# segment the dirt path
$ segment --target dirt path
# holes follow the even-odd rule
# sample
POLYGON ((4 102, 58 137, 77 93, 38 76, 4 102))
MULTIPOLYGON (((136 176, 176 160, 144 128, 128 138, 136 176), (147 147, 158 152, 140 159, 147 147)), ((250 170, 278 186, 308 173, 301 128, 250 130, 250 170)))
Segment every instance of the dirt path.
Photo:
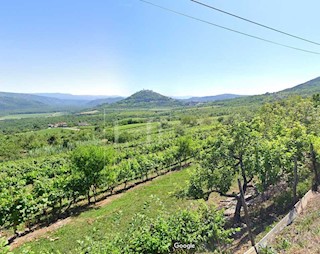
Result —
MULTIPOLYGON (((12 250, 20 246, 25 243, 32 241, 43 236, 47 233, 54 231, 63 226, 69 223, 72 220, 69 216, 68 218, 61 220, 58 221, 53 224, 50 225, 50 226, 38 229, 23 236, 15 239, 10 245, 10 250, 12 250)), ((52 241, 55 239, 51 239, 52 241)))
MULTIPOLYGON (((15 239, 13 241, 10 245, 10 250, 12 250, 28 242, 33 241, 40 238, 45 236, 45 234, 52 232, 67 224, 68 224, 74 220, 74 218, 68 217, 64 219, 62 219, 46 227, 40 228, 33 231, 15 239)), ((159 177, 153 178, 147 181, 148 182, 139 183, 134 186, 129 188, 129 189, 119 193, 111 195, 104 199, 90 206, 89 208, 102 207, 108 204, 124 195, 125 193, 130 192, 147 185, 151 184, 152 181, 162 176, 161 174, 159 177)), ((46 236, 46 237, 52 241, 58 240, 57 239, 46 236)), ((175 171, 171 171, 163 175, 168 175, 174 172, 175 171)))

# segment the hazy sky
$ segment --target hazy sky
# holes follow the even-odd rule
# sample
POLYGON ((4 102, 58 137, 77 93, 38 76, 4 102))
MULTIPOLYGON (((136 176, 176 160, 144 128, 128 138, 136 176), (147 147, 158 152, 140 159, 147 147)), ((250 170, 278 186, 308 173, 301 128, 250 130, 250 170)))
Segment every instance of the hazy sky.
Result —
MULTIPOLYGON (((192 95, 197 96, 224 93, 255 94, 276 91, 293 86, 313 78, 320 76, 320 55, 313 55, 269 44, 236 34, 170 13, 143 3, 138 0, 57 0, 53 1, 33 0, 0 0, 0 91, 21 92, 61 92, 79 94, 129 95, 144 88, 172 96, 192 95)), ((290 0, 270 0, 266 1, 248 0, 202 0, 206 3, 239 15, 320 43, 319 20, 320 1, 316 0, 294 1, 290 0)), ((293 46, 320 52, 320 47, 275 33, 195 4, 188 0, 149 0, 154 3, 225 26, 268 39, 293 46)))

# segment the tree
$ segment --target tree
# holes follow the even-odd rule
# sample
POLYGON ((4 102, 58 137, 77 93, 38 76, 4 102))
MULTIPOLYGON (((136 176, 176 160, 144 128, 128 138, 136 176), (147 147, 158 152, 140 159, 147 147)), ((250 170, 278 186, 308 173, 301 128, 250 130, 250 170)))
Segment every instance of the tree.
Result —
POLYGON ((177 148, 175 156, 179 162, 180 168, 182 168, 182 161, 184 161, 186 162, 188 156, 190 156, 192 152, 192 141, 190 137, 180 137, 177 141, 177 148))
POLYGON ((312 171, 314 172, 314 176, 312 188, 313 191, 317 191, 318 189, 319 184, 320 180, 318 171, 317 160, 316 152, 314 148, 312 141, 310 144, 310 151, 311 163, 312 171))
MULTIPOLYGON (((214 191, 224 195, 228 192, 231 186, 235 176, 235 172, 229 163, 227 163, 229 159, 228 154, 229 153, 227 143, 228 145, 228 139, 225 135, 223 131, 222 131, 217 134, 216 139, 212 140, 210 145, 210 149, 200 153, 199 159, 201 167, 195 171, 191 180, 191 185, 189 188, 189 193, 192 192, 200 197, 201 195, 201 191, 199 187, 209 192, 208 193, 202 192, 206 197, 204 198, 208 198, 210 193, 214 191)), ((231 196, 236 197, 235 194, 231 196)))
POLYGON ((249 122, 241 121, 239 122, 235 122, 225 128, 221 128, 219 132, 216 134, 217 138, 212 142, 210 151, 203 153, 200 157, 201 168, 194 176, 196 180, 195 182, 194 178, 191 182, 193 186, 189 187, 189 192, 191 191, 198 194, 202 192, 198 188, 204 189, 206 191, 210 192, 215 191, 225 196, 231 197, 235 197, 237 201, 234 217, 236 222, 240 222, 240 214, 242 203, 239 194, 227 194, 231 187, 236 175, 239 175, 242 179, 243 186, 242 187, 245 194, 248 186, 254 176, 259 170, 257 162, 258 156, 257 149, 259 142, 259 137, 254 122, 249 122))
POLYGON ((256 153, 257 153, 255 157, 256 161, 256 167, 257 185, 258 189, 262 192, 266 191, 269 186, 278 182, 283 173, 283 166, 285 163, 286 157, 285 159, 286 148, 281 138, 275 136, 273 140, 264 139, 260 139, 256 147, 256 153))
POLYGON ((105 187, 111 191, 112 194, 113 190, 114 189, 116 184, 118 184, 118 180, 117 182, 119 172, 118 167, 117 167, 110 165, 106 165, 101 173, 101 176, 99 185, 105 187))
POLYGON ((94 198, 96 202, 96 191, 99 186, 100 180, 102 176, 102 170, 112 161, 113 150, 109 148, 100 147, 90 145, 92 146, 81 146, 75 149, 71 155, 72 170, 73 174, 79 174, 79 175, 83 182, 82 188, 86 191, 88 202, 90 204, 90 191, 92 190, 94 198))
POLYGON ((318 164, 319 159, 320 141, 320 139, 319 138, 314 136, 310 136, 310 151, 309 153, 311 161, 311 167, 314 174, 313 184, 312 189, 315 191, 317 191, 320 184, 320 175, 318 169, 319 162, 318 164))
POLYGON ((181 123, 184 125, 194 126, 197 125, 197 121, 196 117, 192 116, 184 116, 182 117, 181 118, 181 123))
POLYGON ((119 169, 117 177, 118 178, 118 182, 124 182, 124 188, 128 187, 127 186, 128 181, 132 180, 134 177, 134 172, 131 167, 131 162, 128 160, 123 160, 118 167, 119 169))
POLYGON ((285 142, 287 151, 287 156, 288 160, 286 169, 289 176, 291 176, 292 180, 293 200, 293 205, 297 200, 297 187, 299 179, 299 163, 303 163, 305 160, 305 155, 309 150, 306 129, 304 126, 297 122, 296 121, 291 128, 287 130, 287 134, 285 138, 285 142))
MULTIPOLYGON (((242 188, 244 193, 246 193, 248 185, 252 180, 257 170, 256 159, 257 154, 256 149, 258 139, 258 135, 256 131, 250 127, 252 123, 246 122, 240 122, 230 126, 232 127, 228 130, 230 134, 230 138, 227 146, 229 151, 228 156, 229 156, 228 160, 230 167, 232 167, 234 171, 241 176, 242 180, 242 188)), ((234 217, 235 221, 239 222, 241 218, 240 215, 242 204, 240 197, 240 195, 237 195, 237 202, 234 217)))

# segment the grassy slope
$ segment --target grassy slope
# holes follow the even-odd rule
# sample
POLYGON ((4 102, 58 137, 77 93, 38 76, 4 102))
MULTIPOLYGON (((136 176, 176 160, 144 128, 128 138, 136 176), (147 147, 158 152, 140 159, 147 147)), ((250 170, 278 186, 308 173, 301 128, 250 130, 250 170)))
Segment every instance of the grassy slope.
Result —
MULTIPOLYGON (((78 246, 76 241, 84 238, 84 236, 90 236, 96 239, 100 239, 106 234, 113 234, 125 230, 129 223, 133 215, 137 212, 142 211, 145 201, 150 200, 150 196, 154 195, 162 200, 165 207, 170 211, 186 208, 197 204, 197 201, 193 201, 182 199, 178 199, 172 196, 173 191, 180 186, 183 186, 188 178, 190 169, 177 172, 163 176, 151 182, 132 191, 124 193, 124 195, 101 208, 88 211, 83 213, 77 217, 73 218, 71 223, 59 229, 55 232, 44 236, 40 240, 25 244, 37 253, 45 250, 50 251, 55 251, 59 250, 63 253, 74 253, 73 250, 78 246), (117 212, 121 212, 121 218, 119 226, 114 225, 114 221, 117 217, 117 212), (50 241, 50 238, 53 239, 59 238, 55 241, 50 241)), ((157 205, 151 203, 150 212, 151 216, 157 215, 157 205)), ((17 248, 13 253, 22 253, 22 248, 17 248)), ((216 202, 221 198, 218 196, 216 202)))
POLYGON ((286 253, 290 254, 307 253, 320 253, 320 195, 318 195, 308 204, 307 208, 302 215, 301 215, 289 226, 282 232, 279 234, 274 242, 270 244, 275 251, 275 253, 286 253))

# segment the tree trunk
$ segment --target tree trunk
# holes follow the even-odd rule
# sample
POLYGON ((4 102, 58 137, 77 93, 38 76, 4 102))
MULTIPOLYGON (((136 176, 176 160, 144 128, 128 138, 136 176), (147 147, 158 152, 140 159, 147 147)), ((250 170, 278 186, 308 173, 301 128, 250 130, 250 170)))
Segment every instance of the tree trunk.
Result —
POLYGON ((90 198, 90 190, 88 190, 87 194, 88 204, 90 204, 91 203, 90 198))
POLYGON ((59 198, 59 216, 61 214, 62 208, 62 198, 59 198))
POLYGON ((313 144, 311 142, 310 147, 310 152, 312 164, 312 169, 314 173, 314 181, 312 186, 312 190, 315 191, 319 190, 318 189, 319 183, 320 182, 319 175, 318 171, 317 166, 316 154, 314 150, 313 144))
POLYGON ((94 198, 94 202, 95 204, 97 200, 96 199, 97 194, 96 190, 96 186, 93 186, 93 194, 94 198))
MULTIPOLYGON (((238 195, 237 198, 237 202, 235 211, 234 216, 234 220, 237 224, 238 223, 241 221, 241 213, 242 203, 240 195, 238 195)), ((245 195, 247 188, 248 183, 244 166, 242 161, 242 157, 240 157, 239 164, 241 170, 241 174, 243 179, 243 185, 242 187, 244 195, 245 195)))
POLYGON ((235 223, 239 223, 241 220, 241 212, 242 204, 240 196, 239 195, 236 197, 237 201, 236 206, 234 214, 234 221, 235 223))
POLYGON ((18 231, 17 226, 18 228, 17 223, 14 223, 13 228, 15 237, 16 236, 20 235, 18 233, 18 231))
POLYGON ((294 173, 293 188, 293 204, 295 204, 297 200, 297 192, 298 176, 298 171, 297 156, 295 156, 294 159, 294 173))

